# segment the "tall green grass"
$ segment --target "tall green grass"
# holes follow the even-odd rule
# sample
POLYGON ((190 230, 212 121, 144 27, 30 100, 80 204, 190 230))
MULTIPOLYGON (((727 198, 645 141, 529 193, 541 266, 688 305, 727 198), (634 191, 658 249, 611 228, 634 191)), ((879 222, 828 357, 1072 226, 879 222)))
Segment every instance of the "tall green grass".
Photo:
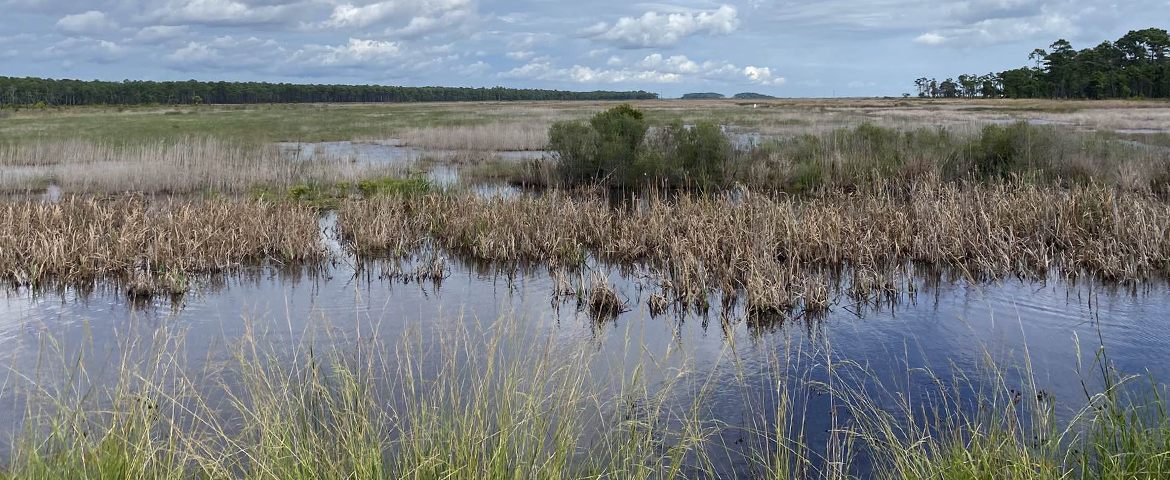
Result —
POLYGON ((970 375, 908 368, 906 377, 924 375, 935 389, 919 404, 908 382, 881 381, 863 364, 837 359, 829 345, 784 341, 770 362, 775 391, 749 392, 745 371, 730 341, 724 356, 729 363, 698 372, 683 350, 673 346, 653 356, 635 329, 627 328, 624 358, 604 358, 592 343, 563 344, 538 326, 507 316, 489 325, 460 320, 432 331, 413 330, 391 345, 378 342, 376 329, 353 338, 324 335, 282 345, 269 338, 297 338, 255 326, 219 354, 210 353, 202 370, 189 370, 183 335, 165 328, 126 336, 114 349, 108 372, 91 371, 103 349, 86 340, 79 345, 45 339, 37 365, 12 368, 5 396, 23 406, 22 423, 0 478, 25 479, 484 479, 646 479, 709 478, 730 475, 719 463, 735 451, 748 460, 744 474, 763 479, 858 478, 863 472, 880 479, 1150 479, 1170 476, 1170 424, 1161 384, 1138 385, 1140 378, 1115 372, 1102 348, 1080 370, 1104 383, 1094 390, 1087 379, 1083 403, 1062 405, 1034 385, 1027 357, 1019 367, 1000 367, 987 355, 986 368, 970 375), (750 421, 740 426, 712 417, 706 406, 720 374, 741 390, 750 421), (815 389, 834 407, 833 426, 824 445, 811 445, 803 425, 815 389), (741 445, 722 443, 728 431, 748 440, 741 445), (1069 421, 1056 410, 1073 406, 1069 421))

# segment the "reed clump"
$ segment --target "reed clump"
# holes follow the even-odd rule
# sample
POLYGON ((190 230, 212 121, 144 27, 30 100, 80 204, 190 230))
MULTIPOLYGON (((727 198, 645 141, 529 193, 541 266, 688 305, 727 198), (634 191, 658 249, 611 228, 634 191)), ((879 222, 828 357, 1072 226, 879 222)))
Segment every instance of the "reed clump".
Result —
POLYGON ((7 283, 18 286, 67 285, 89 284, 98 279, 109 277, 126 281, 131 292, 150 292, 183 289, 189 275, 220 272, 245 264, 268 260, 297 263, 317 261, 323 256, 316 210, 299 204, 214 199, 200 202, 152 202, 138 195, 108 199, 67 197, 56 203, 41 203, 34 201, 9 202, 0 207, 0 272, 7 283))
POLYGON ((552 192, 546 195, 486 199, 467 194, 399 196, 344 203, 339 209, 338 228, 345 245, 360 256, 383 250, 403 252, 425 243, 479 260, 506 262, 536 261, 556 267, 581 265, 588 256, 620 264, 644 264, 661 274, 664 289, 674 300, 697 301, 713 290, 744 291, 750 304, 781 310, 796 304, 825 308, 827 272, 844 267, 865 272, 866 280, 853 293, 867 298, 915 288, 905 270, 913 265, 956 270, 975 281, 1006 277, 1043 278, 1051 272, 1068 277, 1090 275, 1114 281, 1138 281, 1170 274, 1170 238, 1163 227, 1170 219, 1170 206, 1157 197, 1092 185, 1063 189, 1024 184, 967 185, 924 182, 909 189, 880 189, 867 193, 801 197, 760 195, 679 195, 671 199, 651 197, 636 208, 611 208, 606 198, 552 192))

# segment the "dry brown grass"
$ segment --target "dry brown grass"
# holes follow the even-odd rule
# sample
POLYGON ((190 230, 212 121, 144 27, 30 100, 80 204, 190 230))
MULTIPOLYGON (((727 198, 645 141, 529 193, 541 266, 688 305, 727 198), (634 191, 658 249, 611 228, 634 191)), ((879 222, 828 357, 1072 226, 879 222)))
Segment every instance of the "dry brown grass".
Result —
POLYGON ((207 191, 242 193, 254 188, 281 190, 304 184, 331 184, 399 174, 405 167, 390 165, 362 165, 345 158, 335 158, 307 161, 291 159, 274 146, 256 147, 210 138, 187 138, 176 141, 161 141, 145 145, 113 146, 77 140, 43 142, 0 147, 0 192, 21 192, 41 189, 52 183, 69 193, 115 193, 119 192, 188 193, 207 191))
POLYGON ((159 288, 173 290, 186 282, 184 276, 225 271, 245 263, 272 259, 285 262, 317 261, 323 254, 315 209, 288 203, 214 200, 196 203, 151 203, 138 196, 104 200, 69 197, 54 205, 28 201, 7 203, 0 207, 0 276, 12 286, 77 285, 108 277, 125 280, 131 293, 153 291, 159 288))
POLYGON ((684 195, 672 200, 653 199, 636 209, 614 209, 600 197, 579 198, 556 192, 543 196, 484 199, 469 195, 435 195, 378 199, 344 204, 339 213, 339 229, 347 247, 360 254, 388 250, 401 253, 432 240, 437 247, 479 260, 544 262, 554 267, 583 265, 588 254, 618 264, 646 264, 661 275, 661 288, 670 301, 702 307, 711 291, 742 292, 748 305, 764 310, 787 310, 799 305, 812 312, 829 307, 831 291, 842 287, 830 274, 846 266, 856 278, 845 293, 877 303, 915 288, 907 269, 914 265, 953 269, 976 281, 1011 276, 1040 278, 1052 271, 1065 276, 1089 274, 1112 280, 1133 281, 1170 274, 1170 205, 1155 197, 1096 187, 1076 187, 1069 190, 1022 185, 970 186, 925 184, 897 193, 840 194, 817 198, 772 197, 754 194, 741 199, 684 195))
POLYGON ((451 126, 409 129, 401 134, 404 144, 424 149, 443 150, 508 151, 544 150, 549 142, 547 133, 551 123, 541 122, 519 123, 515 122, 468 126, 451 126))

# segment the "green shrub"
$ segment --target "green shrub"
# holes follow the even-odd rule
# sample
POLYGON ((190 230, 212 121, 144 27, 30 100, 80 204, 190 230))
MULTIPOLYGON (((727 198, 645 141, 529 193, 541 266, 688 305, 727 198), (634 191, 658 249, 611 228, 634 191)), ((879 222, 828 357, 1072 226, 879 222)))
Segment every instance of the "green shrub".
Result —
POLYGON ((648 158, 639 163, 647 166, 654 165, 657 179, 667 181, 674 185, 684 185, 705 188, 722 186, 725 182, 726 172, 732 148, 727 137, 718 126, 710 122, 701 122, 689 128, 679 123, 673 124, 663 128, 654 144, 659 152, 644 152, 643 156, 648 158), (656 159, 658 164, 653 164, 650 159, 656 159))
POLYGON ((358 189, 364 197, 369 197, 379 195, 408 195, 423 194, 431 191, 432 187, 431 183, 425 179, 421 178, 404 178, 384 177, 384 178, 364 180, 358 182, 358 189))
POLYGON ((557 122, 549 130, 550 148, 559 154, 559 176, 568 186, 600 181, 612 186, 633 187, 648 183, 679 186, 712 187, 721 186, 724 182, 731 149, 728 139, 717 125, 707 122, 690 127, 677 123, 662 128, 648 141, 649 129, 642 112, 627 105, 622 105, 596 115, 588 122, 557 122))

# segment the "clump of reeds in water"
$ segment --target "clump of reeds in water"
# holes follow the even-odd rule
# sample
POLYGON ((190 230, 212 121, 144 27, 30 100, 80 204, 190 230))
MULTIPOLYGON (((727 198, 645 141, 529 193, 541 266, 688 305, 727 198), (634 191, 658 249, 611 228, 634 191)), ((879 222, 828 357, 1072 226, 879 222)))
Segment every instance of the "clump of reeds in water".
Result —
POLYGON ((310 207, 295 204, 254 201, 213 200, 192 202, 151 201, 135 196, 107 199, 66 197, 56 204, 31 201, 10 202, 0 206, 0 272, 4 281, 17 286, 83 285, 105 277, 126 281, 131 295, 152 295, 159 292, 176 292, 188 284, 189 275, 220 272, 246 264, 270 260, 295 263, 319 261, 324 253, 317 227, 317 212, 310 207))
POLYGON ((704 301, 711 290, 742 291, 748 301, 765 309, 784 310, 800 304, 811 310, 826 309, 828 276, 821 271, 845 267, 864 273, 854 294, 891 296, 893 288, 903 292, 913 283, 886 279, 904 278, 910 265, 959 270, 974 281, 1004 277, 1043 278, 1051 271, 1069 277, 1087 274, 1114 281, 1136 281, 1170 275, 1170 238, 1161 226, 1170 221, 1170 205, 1155 196, 1093 186, 1050 188, 1024 184, 970 185, 923 183, 907 189, 876 189, 860 193, 801 198, 769 195, 727 196, 678 195, 672 198, 652 197, 636 208, 611 208, 606 198, 553 192, 547 195, 488 199, 458 194, 391 197, 343 204, 339 211, 339 230, 346 246, 359 255, 385 250, 400 252, 428 241, 445 250, 479 260, 506 262, 537 261, 554 267, 582 265, 588 255, 617 264, 645 264, 660 275, 663 289, 672 299, 688 303, 704 301))
POLYGON ((586 309, 593 318, 598 321, 608 321, 629 310, 627 304, 610 284, 605 276, 594 273, 591 278, 589 288, 584 301, 586 309))

